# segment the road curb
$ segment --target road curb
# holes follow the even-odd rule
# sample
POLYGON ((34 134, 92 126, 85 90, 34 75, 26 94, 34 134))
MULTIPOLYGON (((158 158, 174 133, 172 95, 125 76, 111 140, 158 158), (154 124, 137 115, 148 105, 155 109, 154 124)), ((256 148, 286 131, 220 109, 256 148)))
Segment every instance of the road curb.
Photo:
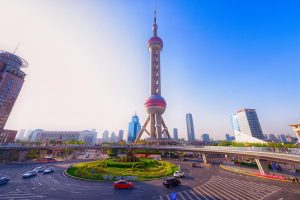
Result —
POLYGON ((65 171, 64 169, 63 175, 66 177, 79 180, 83 181, 96 182, 106 182, 103 180, 99 180, 87 179, 74 176, 71 175, 67 173, 67 168, 65 171))
POLYGON ((259 176, 249 173, 241 172, 227 168, 223 165, 220 165, 221 168, 228 171, 234 172, 240 174, 242 174, 255 177, 264 179, 273 180, 284 182, 292 183, 291 181, 287 180, 278 179, 267 177, 259 176))

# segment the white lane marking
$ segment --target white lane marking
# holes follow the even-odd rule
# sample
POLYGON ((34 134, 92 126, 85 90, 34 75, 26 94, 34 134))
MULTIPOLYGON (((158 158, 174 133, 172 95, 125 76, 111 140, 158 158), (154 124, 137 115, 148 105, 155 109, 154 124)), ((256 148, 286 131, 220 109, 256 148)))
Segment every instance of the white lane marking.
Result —
POLYGON ((194 199, 188 194, 188 191, 184 191, 185 194, 192 200, 194 199))
POLYGON ((57 190, 54 188, 49 188, 52 190, 57 190))
POLYGON ((182 194, 181 192, 176 193, 184 200, 186 200, 186 199, 182 194))
POLYGON ((206 183, 206 184, 201 187, 206 187, 209 189, 207 190, 214 188, 214 192, 220 195, 221 197, 221 199, 229 199, 229 200, 232 199, 238 200, 238 199, 231 195, 225 192, 225 193, 224 195, 224 191, 221 190, 218 186, 219 185, 209 184, 209 182, 206 183), (229 198, 228 197, 229 195, 229 198))
MULTIPOLYGON (((246 187, 248 186, 245 186, 241 184, 233 184, 232 182, 228 181, 226 181, 227 184, 222 185, 223 188, 227 188, 228 191, 232 189, 236 189, 233 191, 236 191, 238 187, 238 192, 237 192, 239 195, 245 197, 243 198, 251 199, 252 196, 256 198, 253 199, 261 198, 259 197, 261 196, 257 196, 256 192, 252 194, 251 195, 251 196, 249 196, 250 192, 249 193, 249 188, 246 187), (243 187, 247 188, 247 189, 241 188, 243 187)), ((222 184, 222 179, 213 179, 215 180, 211 180, 210 182, 215 184, 219 184, 221 182, 222 184)), ((238 197, 239 196, 235 194, 237 193, 231 193, 234 195, 238 197)))
POLYGON ((206 198, 205 195, 201 194, 198 190, 195 189, 197 188, 193 188, 194 191, 200 195, 200 197, 202 197, 206 200, 210 200, 206 198))
POLYGON ((194 196, 198 199, 196 200, 201 200, 192 190, 188 191, 194 196))
POLYGON ((204 188, 198 187, 197 190, 199 190, 203 193, 211 198, 211 199, 216 200, 218 199, 215 199, 213 195, 210 194, 204 190, 202 189, 204 188))

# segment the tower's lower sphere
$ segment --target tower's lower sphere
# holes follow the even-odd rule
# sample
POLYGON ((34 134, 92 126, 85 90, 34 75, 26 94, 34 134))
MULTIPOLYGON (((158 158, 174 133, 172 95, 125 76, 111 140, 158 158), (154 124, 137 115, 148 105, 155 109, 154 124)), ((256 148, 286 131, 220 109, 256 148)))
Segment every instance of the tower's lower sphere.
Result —
POLYGON ((151 95, 147 100, 144 105, 146 109, 149 114, 155 114, 153 113, 163 114, 166 108, 166 102, 163 97, 162 97, 159 95, 151 95))

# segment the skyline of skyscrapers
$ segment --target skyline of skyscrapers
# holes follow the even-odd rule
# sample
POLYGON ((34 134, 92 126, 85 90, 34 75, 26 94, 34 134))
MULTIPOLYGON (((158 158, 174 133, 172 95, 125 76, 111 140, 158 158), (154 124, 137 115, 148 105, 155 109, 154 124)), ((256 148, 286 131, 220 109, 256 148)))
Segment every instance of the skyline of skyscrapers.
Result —
POLYGON ((0 143, 4 143, 13 142, 18 131, 12 130, 4 130, 5 125, 11 112, 23 85, 26 74, 20 69, 28 66, 28 64, 25 60, 18 56, 14 54, 4 51, 0 51, 0 143))
POLYGON ((189 113, 187 114, 186 115, 186 120, 187 130, 187 134, 188 142, 195 142, 195 135, 193 121, 192 115, 193 114, 189 113))
POLYGON ((141 125, 140 125, 138 116, 135 114, 132 118, 131 122, 129 123, 128 134, 128 142, 134 142, 136 138, 138 133, 139 133, 141 129, 141 125))

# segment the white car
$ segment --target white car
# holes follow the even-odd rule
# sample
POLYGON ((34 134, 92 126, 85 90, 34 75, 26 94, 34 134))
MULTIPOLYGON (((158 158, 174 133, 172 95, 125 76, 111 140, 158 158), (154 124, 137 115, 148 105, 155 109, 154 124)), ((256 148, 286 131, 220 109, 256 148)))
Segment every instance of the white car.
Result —
POLYGON ((23 173, 23 178, 29 178, 33 176, 35 176, 39 173, 37 171, 33 170, 28 172, 24 174, 23 173))
POLYGON ((174 177, 179 178, 184 176, 184 172, 182 171, 175 171, 173 175, 174 177))

